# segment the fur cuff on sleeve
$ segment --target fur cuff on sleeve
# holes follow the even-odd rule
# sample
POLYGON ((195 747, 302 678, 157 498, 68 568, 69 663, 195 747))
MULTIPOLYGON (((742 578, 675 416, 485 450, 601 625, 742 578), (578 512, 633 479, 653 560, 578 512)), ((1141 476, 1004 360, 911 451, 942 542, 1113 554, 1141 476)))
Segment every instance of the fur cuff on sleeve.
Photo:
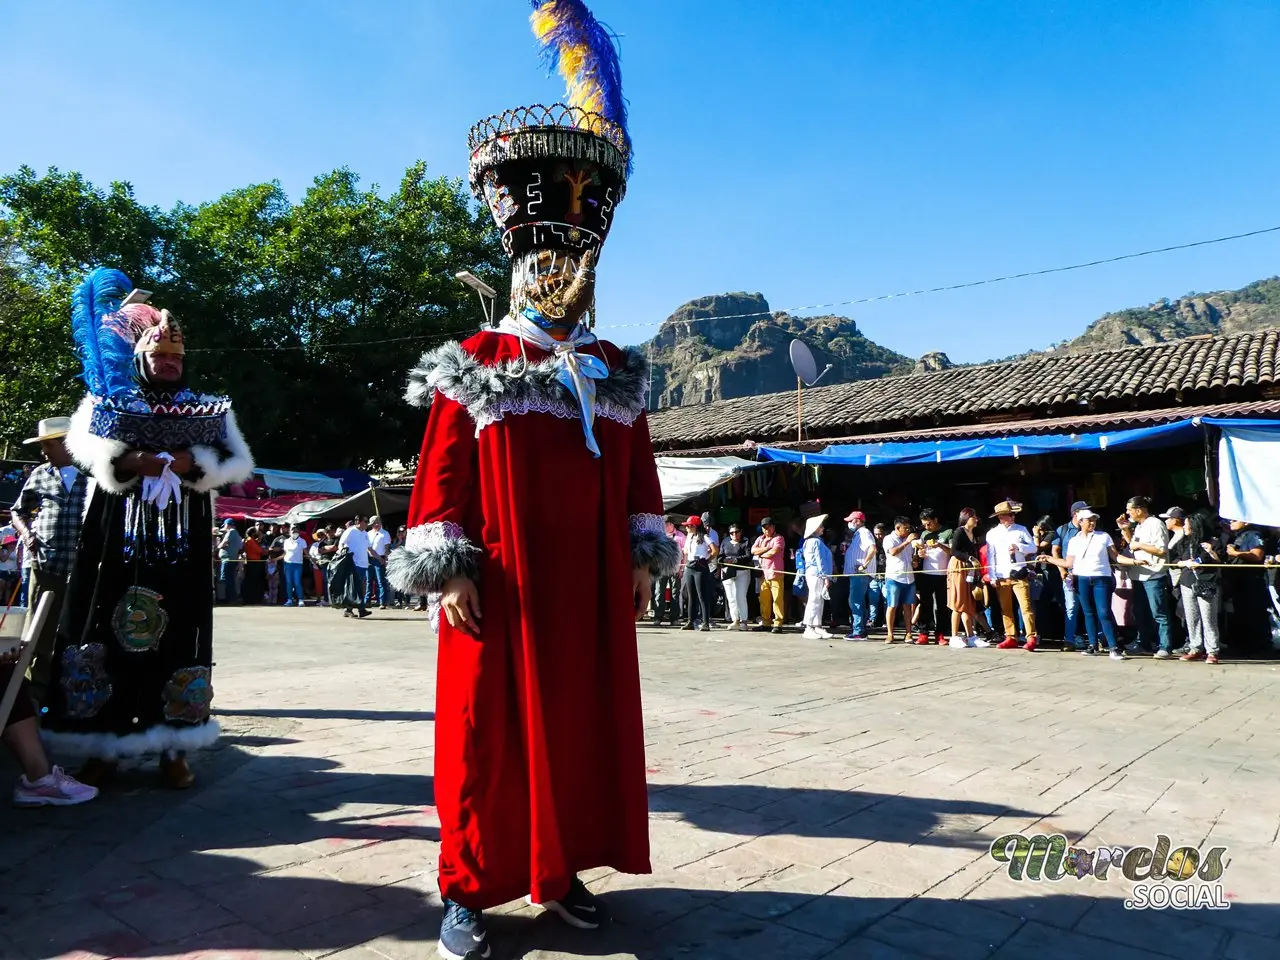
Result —
POLYGON ((465 576, 475 580, 479 579, 481 550, 468 539, 459 525, 447 522, 434 522, 413 527, 408 531, 405 546, 392 552, 387 559, 387 577, 392 586, 401 593, 421 595, 439 591, 447 581, 459 576, 465 576))
POLYGON ((226 416, 226 434, 222 449, 199 445, 189 448, 193 459, 201 474, 184 483, 191 489, 199 493, 209 492, 247 479, 253 475, 255 466, 251 453, 238 426, 234 413, 228 409, 226 416))
POLYGON ((679 547, 675 540, 666 537, 664 517, 653 514, 638 514, 630 518, 631 541, 633 566, 637 568, 646 567, 654 576, 672 576, 678 571, 680 558, 679 547))
POLYGON ((86 396, 72 417, 70 428, 65 440, 68 451, 77 465, 92 477, 98 486, 111 493, 121 495, 127 493, 140 483, 140 477, 133 476, 124 481, 118 479, 115 472, 114 461, 128 451, 127 445, 121 441, 99 437, 89 430, 94 407, 94 397, 86 396))

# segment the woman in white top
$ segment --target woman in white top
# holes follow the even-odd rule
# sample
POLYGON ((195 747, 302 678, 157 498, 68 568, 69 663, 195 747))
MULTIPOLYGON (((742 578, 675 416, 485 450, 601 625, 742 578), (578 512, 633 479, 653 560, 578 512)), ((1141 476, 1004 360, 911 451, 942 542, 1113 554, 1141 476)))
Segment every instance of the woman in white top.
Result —
POLYGON ((1109 534, 1097 530, 1099 515, 1090 510, 1084 510, 1077 514, 1080 531, 1070 539, 1065 558, 1042 555, 1037 560, 1068 570, 1075 579, 1076 596, 1085 619, 1086 630, 1090 646, 1086 654, 1098 652, 1098 636, 1100 629, 1107 642, 1112 660, 1127 659, 1118 646, 1114 622, 1111 613, 1111 595, 1114 584, 1113 563, 1124 564, 1128 558, 1118 556, 1114 542, 1109 534))
POLYGON ((686 563, 685 577, 689 587, 688 593, 689 601, 686 606, 684 630, 694 630, 693 601, 695 596, 701 612, 701 631, 711 631, 710 620, 714 586, 710 565, 719 552, 715 543, 708 535, 699 517, 691 515, 685 523, 686 535, 684 554, 686 563))

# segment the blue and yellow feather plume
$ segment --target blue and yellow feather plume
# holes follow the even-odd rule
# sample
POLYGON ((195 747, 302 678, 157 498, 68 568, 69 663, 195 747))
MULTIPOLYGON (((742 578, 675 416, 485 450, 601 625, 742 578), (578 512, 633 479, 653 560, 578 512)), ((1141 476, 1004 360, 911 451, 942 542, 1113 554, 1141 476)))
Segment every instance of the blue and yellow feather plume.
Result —
POLYGON ((549 70, 558 70, 567 83, 567 104, 587 112, 600 115, 620 128, 629 145, 626 104, 622 91, 619 60, 614 34, 594 17, 581 0, 532 0, 531 24, 535 35, 543 48, 543 57, 549 70))

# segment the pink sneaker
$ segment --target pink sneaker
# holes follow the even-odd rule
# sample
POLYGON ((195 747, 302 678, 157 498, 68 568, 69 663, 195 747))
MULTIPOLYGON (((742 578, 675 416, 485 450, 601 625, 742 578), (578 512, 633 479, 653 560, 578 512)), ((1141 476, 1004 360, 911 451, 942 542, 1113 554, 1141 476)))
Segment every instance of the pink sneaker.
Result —
POLYGON ((48 775, 31 783, 23 775, 14 787, 13 802, 16 807, 32 807, 48 805, 59 806, 77 805, 91 800, 97 796, 99 791, 96 787, 83 784, 68 775, 59 766, 54 766, 48 775))

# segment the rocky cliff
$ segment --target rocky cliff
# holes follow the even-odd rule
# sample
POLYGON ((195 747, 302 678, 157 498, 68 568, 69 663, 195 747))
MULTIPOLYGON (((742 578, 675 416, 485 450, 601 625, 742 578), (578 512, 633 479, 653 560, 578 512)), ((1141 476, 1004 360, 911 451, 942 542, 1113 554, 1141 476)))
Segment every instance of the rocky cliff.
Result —
POLYGON ((1203 334, 1235 334, 1280 326, 1280 276, 1249 284, 1240 290, 1188 295, 1176 300, 1163 299, 1145 307, 1133 308, 1107 314, 1090 324, 1082 335, 1061 346, 1067 350, 1082 352, 1136 345, 1147 345, 1203 334))
POLYGON ((788 353, 791 340, 799 337, 812 349, 820 371, 830 363, 831 369, 820 381, 825 384, 878 377, 911 369, 914 361, 864 338, 851 318, 833 316, 798 318, 782 312, 773 312, 762 294, 730 293, 696 299, 677 309, 662 325, 649 346, 654 371, 652 404, 657 407, 693 404, 793 389, 796 384, 788 353))

